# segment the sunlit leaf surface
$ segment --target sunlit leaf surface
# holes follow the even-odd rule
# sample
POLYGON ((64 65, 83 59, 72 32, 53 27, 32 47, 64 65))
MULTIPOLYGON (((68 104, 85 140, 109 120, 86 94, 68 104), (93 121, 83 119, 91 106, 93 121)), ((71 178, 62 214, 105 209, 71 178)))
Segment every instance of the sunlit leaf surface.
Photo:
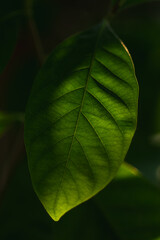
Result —
POLYGON ((67 211, 90 198, 106 186, 114 177, 126 154, 136 128, 137 114, 138 86, 132 61, 127 49, 124 45, 113 32, 105 21, 87 31, 72 37, 60 44, 51 55, 37 77, 30 97, 26 114, 25 131, 25 140, 32 180, 36 192, 47 211, 54 220, 58 220, 67 211))

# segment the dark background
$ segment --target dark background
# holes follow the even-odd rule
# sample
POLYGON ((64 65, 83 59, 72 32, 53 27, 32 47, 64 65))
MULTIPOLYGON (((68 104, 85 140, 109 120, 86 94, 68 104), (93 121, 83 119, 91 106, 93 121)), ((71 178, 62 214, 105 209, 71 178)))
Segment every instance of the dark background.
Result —
MULTIPOLYGON (((112 21, 111 26, 127 46, 133 59, 140 88, 138 124, 136 133, 127 156, 125 160, 139 169, 145 178, 134 177, 115 180, 105 189, 94 198, 67 213, 58 223, 54 222, 45 211, 32 189, 23 141, 23 124, 19 123, 13 124, 0 139, 0 240, 21 239, 51 239, 60 240, 65 239, 120 240, 160 240, 160 116, 160 1, 153 1, 126 9, 118 13, 112 21)), ((2 68, 0 78, 0 110, 7 111, 24 112, 31 87, 42 62, 35 46, 35 41, 24 10, 24 1, 20 0, 1 1, 0 16, 0 53, 4 60, 0 62, 2 68)), ((74 33, 84 30, 100 21, 107 14, 109 2, 100 0, 84 0, 78 1, 68 0, 35 0, 34 9, 34 16, 45 57, 49 54, 56 45, 74 33)))

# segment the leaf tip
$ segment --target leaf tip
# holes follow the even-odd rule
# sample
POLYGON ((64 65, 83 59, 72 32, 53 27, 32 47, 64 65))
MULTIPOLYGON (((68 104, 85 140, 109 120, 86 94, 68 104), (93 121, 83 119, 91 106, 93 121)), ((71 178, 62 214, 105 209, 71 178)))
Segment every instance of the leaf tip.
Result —
POLYGON ((57 214, 51 213, 47 211, 51 218, 56 222, 58 222, 65 213, 61 214, 57 214))

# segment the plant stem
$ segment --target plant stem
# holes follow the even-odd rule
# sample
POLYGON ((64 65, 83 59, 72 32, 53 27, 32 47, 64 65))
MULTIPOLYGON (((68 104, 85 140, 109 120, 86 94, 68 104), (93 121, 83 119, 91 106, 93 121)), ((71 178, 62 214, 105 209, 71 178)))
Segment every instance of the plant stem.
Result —
POLYGON ((121 0, 118 0, 114 6, 112 10, 112 14, 115 15, 116 15, 116 14, 118 11, 120 6, 121 0))
POLYGON ((113 5, 114 4, 110 3, 110 8, 108 12, 107 18, 109 21, 113 21, 112 20, 117 14, 119 10, 121 4, 121 0, 117 0, 115 4, 113 5))
POLYGON ((29 26, 31 31, 35 47, 39 61, 42 66, 44 62, 46 57, 44 51, 40 37, 38 29, 35 21, 33 15, 34 17, 33 10, 33 0, 26 0, 26 11, 27 13, 29 26))

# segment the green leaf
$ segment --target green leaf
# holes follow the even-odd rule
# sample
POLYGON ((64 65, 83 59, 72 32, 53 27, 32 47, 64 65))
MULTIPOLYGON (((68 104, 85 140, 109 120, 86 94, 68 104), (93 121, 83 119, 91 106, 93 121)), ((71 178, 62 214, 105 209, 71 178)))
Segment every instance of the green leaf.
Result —
POLYGON ((160 239, 160 189, 156 187, 149 182, 140 174, 138 170, 128 165, 122 165, 114 181, 110 184, 106 190, 105 189, 94 199, 98 205, 99 209, 101 209, 104 215, 114 229, 116 229, 116 232, 120 239, 139 240, 145 239, 146 240, 160 239))
POLYGON ((137 119, 138 86, 132 61, 127 49, 124 45, 113 32, 107 23, 103 22, 87 31, 72 37, 60 44, 51 55, 39 74, 35 82, 29 101, 26 114, 25 129, 25 142, 29 163, 29 167, 34 188, 39 198, 46 209, 53 219, 57 221, 66 212, 72 208, 92 197, 102 189, 112 180, 125 157, 135 131, 137 119))
POLYGON ((13 239, 17 239, 30 240, 45 240, 43 239, 52 240, 54 239, 59 240, 75 240, 75 235, 77 240, 86 240, 90 239, 95 240, 101 239, 99 240, 119 240, 119 238, 115 238, 116 233, 110 226, 96 204, 92 200, 88 201, 84 204, 82 204, 64 216, 62 220, 57 223, 51 220, 43 209, 34 192, 33 192, 27 167, 26 163, 26 159, 23 159, 17 167, 14 173, 9 182, 3 201, 1 205, 0 214, 1 215, 0 222, 1 229, 0 234, 0 239, 3 240, 10 239, 10 235, 14 237, 13 239))

